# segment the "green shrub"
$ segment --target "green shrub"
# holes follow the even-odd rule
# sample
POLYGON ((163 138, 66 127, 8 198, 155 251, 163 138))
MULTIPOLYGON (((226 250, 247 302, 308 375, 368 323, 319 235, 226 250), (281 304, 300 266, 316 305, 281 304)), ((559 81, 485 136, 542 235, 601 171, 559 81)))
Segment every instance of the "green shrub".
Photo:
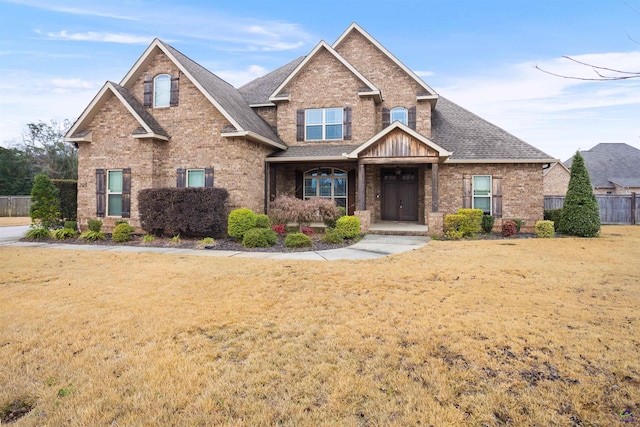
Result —
POLYGON ((77 230, 78 228, 77 221, 65 221, 64 224, 64 228, 67 229, 77 230))
POLYGON ((516 235, 517 231, 517 227, 515 222, 510 220, 506 220, 508 221, 503 222, 502 226, 501 233, 503 237, 511 237, 516 235))
POLYGON ((246 232, 242 241, 242 245, 248 248, 265 247, 269 247, 274 245, 277 241, 277 234, 272 229, 268 228, 255 228, 246 232))
POLYGON ((587 169, 584 164, 584 160, 579 151, 574 155, 570 171, 570 179, 561 215, 559 227, 559 231, 564 234, 582 237, 595 237, 599 235, 601 226, 599 207, 592 188, 590 178, 587 169))
POLYGON ((69 228, 65 228, 54 230, 51 234, 52 237, 56 240, 64 240, 70 238, 75 237, 77 233, 76 229, 69 228))
POLYGON ((483 233, 490 233, 493 229, 495 221, 494 217, 490 215, 483 215, 482 217, 482 221, 481 225, 483 233))
POLYGON ((88 223, 88 227, 89 231, 92 231, 97 233, 100 232, 103 224, 101 220, 96 220, 98 219, 94 220, 89 220, 88 223))
POLYGON ((143 236, 143 243, 149 243, 153 242, 154 239, 155 241, 155 236, 152 234, 148 234, 143 236))
POLYGON ((524 220, 518 219, 512 219, 512 220, 516 225, 516 229, 517 233, 519 233, 521 229, 521 228, 524 224, 524 220))
POLYGON ((60 211, 58 195, 58 190, 47 175, 43 174, 38 174, 35 178, 31 194, 32 203, 30 209, 30 214, 33 224, 39 224, 45 228, 49 229, 55 226, 60 221, 60 211))
POLYGON ((465 220, 464 216, 459 214, 448 214, 444 216, 444 221, 445 237, 453 239, 460 239, 465 235, 461 229, 462 225, 465 220))
POLYGON ((291 233, 286 236, 284 244, 288 248, 295 248, 312 247, 312 241, 310 237, 302 233, 291 233))
POLYGON ((31 225, 29 229, 25 235, 28 239, 33 240, 45 239, 51 236, 50 232, 48 228, 41 225, 31 225))
POLYGON ((324 242, 330 244, 339 244, 343 243, 344 238, 343 237, 337 230, 328 228, 329 229, 326 229, 324 234, 321 239, 324 242))
POLYGON ((228 220, 228 234, 240 241, 243 239, 245 233, 256 227, 256 214, 251 210, 247 208, 234 209, 229 215, 228 220))
POLYGON ((88 230, 90 231, 83 232, 80 236, 81 239, 88 241, 92 241, 105 240, 105 234, 99 231, 88 230))
POLYGON ((335 229, 343 238, 348 239, 357 238, 360 234, 360 221, 358 217, 352 216, 341 216, 336 222, 336 227, 335 229))
POLYGON ((128 224, 128 221, 123 219, 122 219, 115 221, 115 222, 114 226, 116 227, 121 224, 128 224))
POLYGON ((171 238, 171 243, 174 244, 179 244, 181 241, 180 235, 178 234, 171 238))
POLYGON ((256 216, 256 228, 271 228, 271 224, 269 218, 266 214, 260 214, 256 216))
POLYGON ((52 179, 52 184, 55 185, 58 190, 58 195, 60 210, 60 217, 64 220, 76 220, 77 216, 77 180, 65 179, 52 179))
POLYGON ((482 224, 483 210, 479 209, 471 209, 463 208, 458 210, 458 215, 462 215, 463 219, 460 230, 458 231, 462 231, 465 237, 472 237, 476 234, 482 230, 482 224))
POLYGON ((114 229, 112 235, 112 240, 119 243, 125 242, 131 240, 132 234, 134 232, 134 228, 126 222, 120 222, 114 229))
POLYGON ((557 231, 559 230, 560 219, 562 214, 562 208, 558 208, 556 209, 545 210, 544 213, 544 220, 548 220, 553 221, 554 225, 554 230, 557 231))
POLYGON ((535 225, 535 230, 537 235, 542 238, 551 238, 555 236, 554 224, 553 221, 545 220, 537 221, 535 225))
POLYGON ((215 239, 211 237, 207 237, 202 239, 197 242, 201 245, 215 245, 215 239))

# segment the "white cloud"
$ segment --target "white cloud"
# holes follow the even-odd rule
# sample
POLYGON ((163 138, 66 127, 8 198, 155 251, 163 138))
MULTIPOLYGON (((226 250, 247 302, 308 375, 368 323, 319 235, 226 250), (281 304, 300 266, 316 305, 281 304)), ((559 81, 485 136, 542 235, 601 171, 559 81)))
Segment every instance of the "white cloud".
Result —
POLYGON ((251 65, 245 70, 221 70, 213 71, 216 75, 229 83, 235 87, 239 87, 246 83, 253 80, 266 74, 268 70, 261 66, 255 65, 251 65))
POLYGON ((57 2, 53 0, 48 0, 44 2, 31 0, 3 0, 9 3, 13 3, 52 11, 77 15, 103 17, 107 18, 123 20, 138 20, 140 19, 133 16, 116 14, 111 11, 107 11, 99 10, 99 8, 108 9, 111 5, 107 2, 100 4, 91 5, 84 1, 81 3, 82 7, 78 7, 68 6, 68 1, 63 5, 56 4, 57 2), (90 6, 94 6, 96 8, 91 8, 90 6))
POLYGON ((80 41, 103 42, 130 44, 148 44, 153 40, 153 36, 141 36, 123 33, 116 33, 94 32, 90 31, 86 32, 70 33, 65 30, 57 32, 48 32, 47 36, 52 39, 61 40, 80 41))
POLYGON ((80 79, 76 78, 66 79, 59 78, 55 78, 51 80, 54 87, 64 89, 83 89, 96 88, 97 86, 96 84, 80 79))

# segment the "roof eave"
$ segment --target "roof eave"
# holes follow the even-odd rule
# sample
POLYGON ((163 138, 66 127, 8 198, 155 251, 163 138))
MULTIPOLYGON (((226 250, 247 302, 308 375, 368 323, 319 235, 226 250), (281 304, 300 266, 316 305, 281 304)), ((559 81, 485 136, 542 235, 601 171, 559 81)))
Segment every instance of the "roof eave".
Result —
POLYGON ((134 134, 133 137, 135 139, 142 139, 149 138, 163 141, 167 141, 170 139, 166 136, 162 135, 151 132, 150 133, 142 134, 134 134))
POLYGON ((330 161, 337 161, 354 160, 352 159, 347 159, 342 155, 340 156, 318 156, 296 157, 268 157, 264 160, 269 163, 295 162, 312 162, 321 161, 325 162, 330 161))
POLYGON ((449 158, 445 163, 450 164, 456 163, 461 164, 467 164, 480 163, 484 164, 489 163, 537 163, 541 164, 557 162, 560 160, 547 158, 543 159, 493 159, 489 158, 485 159, 453 159, 449 158))
POLYGON ((225 138, 244 137, 264 144, 278 149, 285 150, 289 147, 280 142, 274 141, 270 139, 251 131, 239 130, 240 131, 226 132, 221 133, 221 136, 225 138))

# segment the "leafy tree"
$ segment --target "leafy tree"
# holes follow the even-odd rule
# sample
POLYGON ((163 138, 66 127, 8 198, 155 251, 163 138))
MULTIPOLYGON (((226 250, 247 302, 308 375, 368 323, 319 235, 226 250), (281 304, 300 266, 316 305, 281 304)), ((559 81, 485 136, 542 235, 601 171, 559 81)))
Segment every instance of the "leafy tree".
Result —
POLYGON ((71 124, 67 119, 60 123, 55 120, 50 120, 49 124, 42 121, 35 123, 28 123, 26 131, 22 134, 22 144, 18 144, 18 148, 22 150, 31 162, 34 173, 43 173, 53 179, 77 179, 77 148, 71 144, 64 142, 64 137, 71 124))
POLYGON ((30 162, 25 153, 16 148, 6 148, 0 147, 0 195, 29 195, 33 182, 33 176, 30 162))
POLYGON ((60 214, 58 194, 58 190, 47 175, 43 174, 39 174, 35 178, 33 187, 31 192, 32 202, 30 213, 32 223, 37 224, 47 229, 51 228, 59 222, 60 214))
POLYGON ((570 173, 570 179, 560 219, 559 231, 564 234, 582 237, 594 237, 598 236, 601 228, 599 208, 593 190, 587 168, 584 163, 584 160, 579 151, 574 155, 570 173))

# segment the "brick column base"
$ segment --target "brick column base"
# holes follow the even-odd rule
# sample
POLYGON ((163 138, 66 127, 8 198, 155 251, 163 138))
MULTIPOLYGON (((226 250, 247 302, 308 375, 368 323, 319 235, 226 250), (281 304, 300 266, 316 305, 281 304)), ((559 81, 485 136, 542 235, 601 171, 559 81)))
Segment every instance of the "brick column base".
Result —
POLYGON ((360 219, 360 231, 362 234, 367 233, 370 227, 371 223, 371 215, 370 211, 366 210, 362 210, 364 211, 355 211, 353 215, 360 219))
POLYGON ((444 213, 437 212, 433 212, 428 214, 428 230, 431 235, 438 236, 444 236, 444 213))

